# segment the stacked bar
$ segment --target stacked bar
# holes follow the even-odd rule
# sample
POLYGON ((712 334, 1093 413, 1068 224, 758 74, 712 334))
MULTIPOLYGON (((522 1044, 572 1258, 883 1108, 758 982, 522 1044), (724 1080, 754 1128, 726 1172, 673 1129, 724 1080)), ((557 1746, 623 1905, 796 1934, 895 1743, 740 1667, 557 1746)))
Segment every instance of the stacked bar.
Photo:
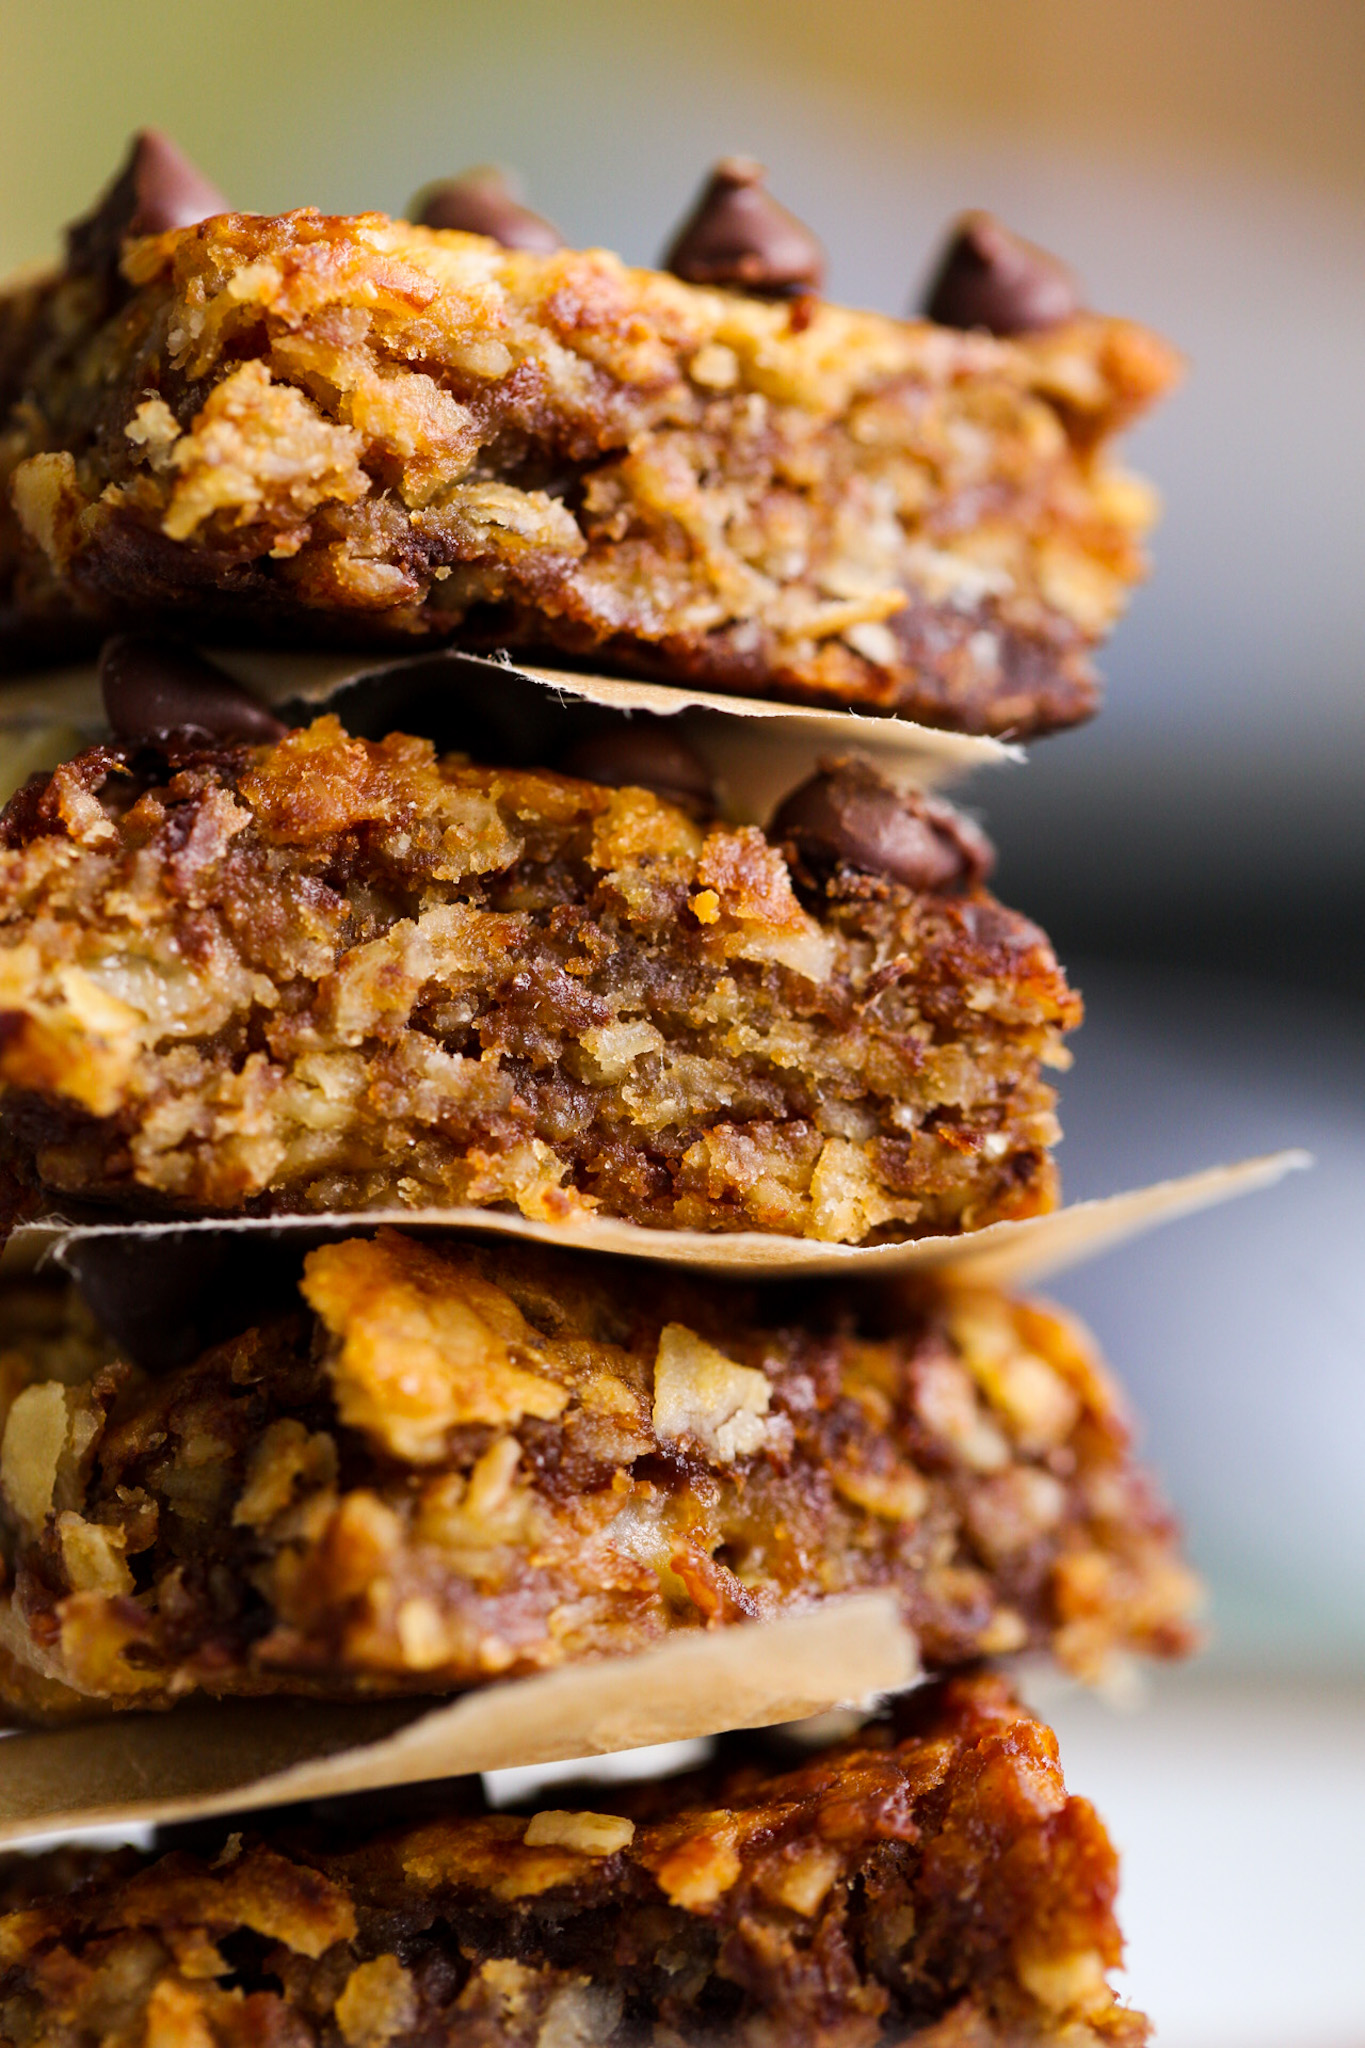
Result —
POLYGON ((956 2048, 1028 2043, 1139 2044, 1148 2037, 1141 2016, 1115 2007, 1105 1974, 1119 1959, 1113 1851, 1091 1807, 1065 1793, 1050 1732, 1024 1713, 999 1679, 977 1677, 911 1694, 904 1710, 794 1767, 745 1742, 708 1770, 613 1797, 611 1787, 560 1788, 575 1806, 518 1816, 423 1787, 421 1818, 328 1811, 288 1815, 267 1838, 213 1835, 108 1857, 61 1849, 2 1879, 6 1950, 0 2024, 10 2041, 266 2042, 592 2044, 609 2042, 859 2044, 883 2040, 956 2048))
POLYGON ((821 252, 741 158, 721 164, 657 273, 570 250, 490 172, 431 189, 405 221, 237 215, 161 137, 145 136, 55 272, 0 301, 2 739, 15 791, 0 821, 0 1149, 9 1271, 0 1300, 0 1703, 20 1734, 0 1748, 0 1834, 13 1841, 71 1819, 153 1820, 151 1848, 10 1859, 0 1929, 0 2036, 13 2043, 679 2045, 1141 2043, 1147 2022, 1116 2002, 1115 1857, 1098 1818, 1063 1787, 1053 1738, 982 1660, 1046 1653, 1083 1680, 1191 1648, 1197 1591, 1092 1341, 1061 1313, 1008 1288, 1099 1226, 1056 1215, 1054 1090, 1080 1006, 1042 932, 991 895, 989 843, 932 785, 1095 707, 1091 655, 1139 572, 1150 494, 1112 462, 1111 439, 1173 380, 1172 354, 1140 327, 1085 312, 1067 272, 981 215, 954 235, 920 319, 854 314, 821 299, 821 252), (489 1807, 471 1770, 621 1749, 682 1733, 721 1740, 690 1775, 556 1788, 554 1806, 489 1807), (883 1707, 774 1735, 756 1728, 905 1685, 916 1657, 927 1678, 883 1707))
MULTIPOLYGON (((385 1231, 315 1246, 271 1313, 177 1365, 140 1366, 71 1289, 18 1289, 10 1300, 3 1449, 8 1596, 0 1695, 21 1712, 40 1694, 45 1714, 168 1705, 191 1694, 440 1692, 658 1644, 675 1632, 774 1617, 820 1598, 887 1588, 938 1671, 1004 1650, 1047 1649, 1079 1677, 1100 1678, 1116 1654, 1177 1655, 1191 1644, 1192 1583, 1178 1560, 1170 1520, 1134 1462, 1116 1393, 1083 1333, 1058 1314, 989 1289, 937 1283, 774 1290, 658 1272, 644 1298, 621 1262, 385 1231)), ((234 1328, 253 1285, 274 1294, 284 1265, 265 1277, 222 1266, 210 1286, 231 1292, 234 1328)), ((74 1255, 89 1294, 111 1296, 108 1241, 74 1255)))

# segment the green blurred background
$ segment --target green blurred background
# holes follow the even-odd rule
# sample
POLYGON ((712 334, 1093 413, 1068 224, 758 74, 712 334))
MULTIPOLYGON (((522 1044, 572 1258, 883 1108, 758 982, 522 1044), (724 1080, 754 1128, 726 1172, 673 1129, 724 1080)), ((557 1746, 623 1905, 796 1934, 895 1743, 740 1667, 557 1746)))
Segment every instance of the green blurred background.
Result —
POLYGON ((0 6, 0 43, 10 84, 0 145, 6 196, 0 253, 9 264, 44 252, 57 222, 81 206, 115 159, 132 118, 166 125, 243 206, 267 211, 305 202, 339 210, 401 206, 413 186, 453 160, 513 156, 579 239, 631 226, 647 236, 650 204, 661 229, 707 155, 742 142, 762 144, 782 182, 831 235, 840 287, 839 202, 821 183, 826 152, 891 183, 937 138, 1030 150, 1197 177, 1254 171, 1358 198, 1365 169, 1365 12, 1352 0, 931 0, 868 0, 836 8, 817 0, 580 1, 572 8, 514 0, 502 5, 296 0, 117 0, 52 0, 43 5, 0 6))

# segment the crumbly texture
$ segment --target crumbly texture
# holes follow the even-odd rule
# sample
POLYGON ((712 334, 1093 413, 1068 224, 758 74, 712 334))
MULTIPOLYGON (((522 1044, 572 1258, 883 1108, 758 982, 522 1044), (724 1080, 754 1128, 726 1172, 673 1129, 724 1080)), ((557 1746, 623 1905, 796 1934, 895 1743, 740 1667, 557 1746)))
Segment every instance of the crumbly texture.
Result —
POLYGON ((306 1256, 300 1290, 311 1313, 283 1313, 172 1372, 148 1376, 123 1363, 69 1299, 40 1326, 20 1294, 0 1362, 5 1606, 0 1694, 18 1719, 123 1706, 167 1706, 188 1693, 440 1691, 657 1643, 673 1631, 770 1618, 813 1599, 880 1587, 894 1592, 931 1668, 1026 1648, 1051 1649, 1076 1675, 1095 1680, 1134 1651, 1171 1657, 1191 1647, 1196 1586, 1180 1561, 1172 1522, 1132 1455, 1119 1397, 1084 1333, 1054 1309, 935 1284, 848 1304, 826 1290, 767 1292, 651 1274, 537 1249, 485 1247, 383 1234, 320 1246, 306 1256))
POLYGON ((9 1858, 0 1887, 0 2035, 15 2048, 242 2048, 267 2043, 294 2048, 739 2048, 1139 2048, 1150 2036, 1144 2016, 1118 2005, 1107 1976, 1120 1963, 1115 1853, 1093 1808, 1066 1793, 1053 1734, 1016 1704, 1000 1681, 981 1677, 911 1700, 899 1729, 885 1722, 781 1775, 761 1760, 636 1789, 578 1786, 573 1806, 535 1815, 462 1813, 358 1840, 339 1812, 325 1828, 294 1820, 263 1832, 257 1815, 213 1850, 9 1858))
POLYGON ((0 1134, 16 1184, 147 1208, 204 1212, 478 1204, 556 1220, 591 1208, 653 1226, 759 1230, 850 1243, 969 1229, 1055 1204, 1053 1095, 1039 1068, 1065 1063, 1059 1035, 1081 1012, 1042 933, 979 888, 924 894, 845 869, 804 877, 756 828, 707 830, 660 797, 547 773, 479 768, 416 739, 351 740, 330 716, 269 746, 187 756, 180 767, 97 747, 19 794, 3 817, 0 853, 0 1134))
POLYGON ((884 318, 806 299, 791 305, 688 285, 598 252, 512 253, 476 236, 304 211, 277 218, 230 216, 128 245, 121 282, 70 274, 0 300, 0 500, 0 576, 17 636, 181 615, 197 630, 511 646, 714 688, 900 712, 961 729, 1024 733, 1075 722, 1097 701, 1089 651, 1111 628, 1142 565, 1152 494, 1109 460, 1108 442, 1174 381, 1173 353, 1138 325, 1089 315, 1013 340, 884 318))

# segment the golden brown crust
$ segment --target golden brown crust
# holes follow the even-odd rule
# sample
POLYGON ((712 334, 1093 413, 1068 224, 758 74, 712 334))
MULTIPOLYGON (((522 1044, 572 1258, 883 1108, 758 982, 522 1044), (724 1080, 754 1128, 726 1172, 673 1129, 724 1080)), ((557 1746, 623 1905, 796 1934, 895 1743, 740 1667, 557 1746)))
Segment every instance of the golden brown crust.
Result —
POLYGON ((1132 1456, 1117 1394, 1084 1335, 1055 1310, 934 1284, 850 1306, 828 1291, 767 1293, 655 1274, 642 1290, 634 1273, 580 1256, 381 1235, 319 1246, 305 1258, 301 1288, 311 1314, 283 1313, 175 1371, 149 1377, 121 1362, 72 1300, 45 1336, 23 1321, 0 1358, 7 1653, 0 1694, 18 1720, 173 1702, 189 1693, 440 1691, 655 1643, 672 1631, 770 1617, 811 1599, 878 1587, 894 1592, 930 1667, 1033 1646, 1092 1680, 1133 1651, 1176 1656, 1191 1646, 1195 1584, 1180 1562, 1171 1521, 1132 1456))
POLYGON ((759 1760, 630 1791, 581 1787, 568 1809, 536 1815, 458 1813, 358 1841, 342 1807, 323 1825, 300 1818, 191 1851, 11 1860, 0 1895, 0 2029, 15 2048, 66 2042, 113 2048, 133 2040, 208 2048, 342 2048, 429 2043, 435 2048, 536 2048, 591 2041, 595 2048, 891 2048, 1141 2048, 1149 2033, 1143 2016, 1118 2006, 1106 1978, 1120 1960, 1114 1851, 1093 1808, 1066 1793, 1051 1732, 1018 1707, 1000 1681, 983 1677, 911 1697, 901 1731, 885 1722, 781 1775, 759 1760))
POLYGON ((922 893, 844 869, 805 878, 755 828, 705 830, 660 797, 539 771, 483 769, 400 735, 365 743, 326 717, 274 745, 186 755, 179 763, 97 747, 20 794, 5 813, 0 861, 0 1124, 12 1174, 63 1194, 190 1212, 508 1205, 550 1220, 594 1207, 650 1226, 764 1230, 848 1243, 965 1230, 1055 1203, 1053 1092, 1040 1077, 1081 1012, 1043 935, 978 887, 922 893))
POLYGON ((0 302, 0 487, 0 571, 15 632, 183 614, 200 630, 511 645, 722 689, 895 711, 966 730, 1027 732, 1075 722, 1095 707, 1089 651, 1110 629, 1142 564, 1152 496, 1108 460, 1106 443, 1174 381, 1176 360, 1162 342, 1134 324, 1085 314, 1050 331, 1003 339, 801 301, 799 309, 625 267, 603 251, 532 254, 368 215, 336 219, 305 211, 277 218, 231 215, 128 245, 122 282, 69 274, 0 302))

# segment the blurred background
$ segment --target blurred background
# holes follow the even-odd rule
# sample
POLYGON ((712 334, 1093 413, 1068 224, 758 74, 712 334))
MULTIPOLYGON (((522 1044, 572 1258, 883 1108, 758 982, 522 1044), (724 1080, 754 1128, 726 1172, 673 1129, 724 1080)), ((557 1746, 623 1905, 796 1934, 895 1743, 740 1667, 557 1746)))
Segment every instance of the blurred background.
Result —
POLYGON ((1365 212, 1365 9, 1358 0, 688 0, 501 1, 221 0, 0 0, 0 59, 8 86, 0 140, 0 265, 42 258, 110 175, 135 124, 161 124, 244 209, 400 210, 421 183, 483 160, 510 165, 568 238, 654 261, 712 158, 736 150, 764 158, 775 191, 825 238, 834 295, 895 312, 911 303, 950 216, 983 204, 1074 263, 1097 306, 1147 319, 1189 351, 1188 386, 1131 446, 1167 498, 1155 570, 1109 653, 1104 717, 972 789, 1002 848, 1001 893, 1046 924, 1091 1002, 1064 1098, 1067 1192, 1080 1196, 1282 1144, 1309 1144, 1319 1165, 1277 1191, 1167 1232, 1071 1276, 1057 1290, 1092 1319, 1121 1370, 1213 1590, 1214 1650, 1203 1666, 1159 1678, 1146 1715, 1121 1719, 1090 1702, 1052 1696, 1072 1783, 1098 1799, 1125 1851, 1133 1994, 1158 2014, 1165 2048, 1357 2048, 1365 2041, 1364 1888, 1354 1834, 1365 1805, 1365 212))

